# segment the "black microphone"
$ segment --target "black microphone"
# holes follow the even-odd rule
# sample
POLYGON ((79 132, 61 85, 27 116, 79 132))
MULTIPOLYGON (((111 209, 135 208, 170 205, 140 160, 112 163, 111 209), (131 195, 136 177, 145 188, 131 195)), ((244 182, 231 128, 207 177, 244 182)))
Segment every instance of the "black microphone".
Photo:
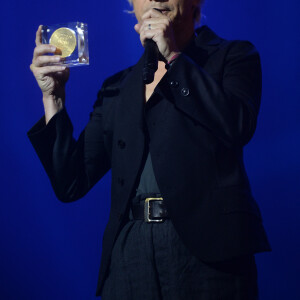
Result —
POLYGON ((158 64, 159 52, 157 45, 152 39, 147 39, 145 42, 144 60, 143 73, 143 80, 145 84, 149 84, 153 82, 155 73, 158 68, 158 64))

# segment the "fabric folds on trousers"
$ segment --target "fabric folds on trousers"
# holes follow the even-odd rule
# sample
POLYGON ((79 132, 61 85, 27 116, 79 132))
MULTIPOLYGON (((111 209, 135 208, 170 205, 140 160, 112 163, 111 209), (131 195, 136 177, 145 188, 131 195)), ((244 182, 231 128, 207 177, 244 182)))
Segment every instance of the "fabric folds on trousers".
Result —
POLYGON ((215 300, 258 300, 257 272, 254 254, 231 261, 213 264, 204 263, 190 253, 177 234, 170 219, 166 219, 163 223, 146 223, 142 220, 133 220, 130 212, 129 220, 122 229, 118 236, 113 249, 109 273, 104 284, 102 295, 102 300, 215 300))

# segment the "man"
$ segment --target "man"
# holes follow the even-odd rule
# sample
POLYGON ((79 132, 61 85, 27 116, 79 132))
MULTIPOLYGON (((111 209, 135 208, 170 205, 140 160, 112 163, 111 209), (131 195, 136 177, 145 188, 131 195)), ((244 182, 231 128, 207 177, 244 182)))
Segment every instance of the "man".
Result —
POLYGON ((55 52, 55 47, 41 44, 41 27, 37 30, 36 43, 31 69, 43 93, 45 116, 27 133, 43 164, 58 198, 66 202, 74 201, 85 195, 102 177, 108 170, 112 169, 112 194, 110 216, 103 238, 103 249, 96 296, 101 294, 103 299, 226 299, 235 300, 258 299, 256 271, 254 253, 271 250, 263 226, 259 209, 251 193, 243 162, 243 146, 249 142, 255 130, 261 95, 261 75, 259 55, 252 44, 246 41, 228 41, 219 37, 205 25, 194 31, 195 22, 199 16, 200 0, 172 0, 166 1, 132 0, 134 12, 138 21, 135 28, 144 46, 146 39, 151 39, 156 43, 160 53, 160 59, 153 83, 145 85, 142 80, 143 56, 136 65, 106 79, 99 93, 89 122, 77 141, 72 138, 72 125, 66 112, 64 87, 68 77, 68 68, 46 65, 60 60, 59 55, 49 56, 44 54, 55 52))

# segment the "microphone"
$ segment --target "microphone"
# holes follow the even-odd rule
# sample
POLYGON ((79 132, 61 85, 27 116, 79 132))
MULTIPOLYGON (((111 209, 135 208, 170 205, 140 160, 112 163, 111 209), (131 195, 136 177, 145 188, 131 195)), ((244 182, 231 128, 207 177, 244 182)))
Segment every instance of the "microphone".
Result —
POLYGON ((153 82, 155 73, 158 68, 158 63, 159 51, 156 43, 151 39, 147 39, 145 42, 144 60, 143 73, 143 80, 145 84, 149 84, 153 82))

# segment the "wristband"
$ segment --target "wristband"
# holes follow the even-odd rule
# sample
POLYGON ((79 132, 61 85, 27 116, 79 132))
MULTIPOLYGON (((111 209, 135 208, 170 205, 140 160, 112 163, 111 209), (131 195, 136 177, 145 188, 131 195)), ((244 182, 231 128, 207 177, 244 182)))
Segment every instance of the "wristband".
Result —
POLYGON ((179 53, 177 53, 173 56, 172 57, 167 63, 170 64, 181 54, 179 53))
POLYGON ((181 53, 176 53, 176 54, 172 56, 170 60, 166 63, 165 68, 168 70, 169 69, 171 65, 181 53))

